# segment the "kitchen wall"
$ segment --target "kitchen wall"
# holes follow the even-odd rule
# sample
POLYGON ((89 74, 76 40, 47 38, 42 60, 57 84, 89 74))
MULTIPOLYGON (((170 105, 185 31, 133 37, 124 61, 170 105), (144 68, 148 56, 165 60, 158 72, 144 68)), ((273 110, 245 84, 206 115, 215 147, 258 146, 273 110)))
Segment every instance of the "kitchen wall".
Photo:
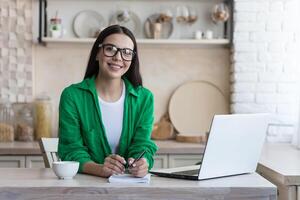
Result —
MULTIPOLYGON (((234 21, 234 47, 231 55, 230 49, 199 47, 201 48, 179 47, 172 46, 169 50, 165 47, 145 46, 140 48, 142 70, 145 86, 152 90, 155 96, 155 107, 156 121, 166 111, 169 98, 174 89, 187 80, 208 80, 214 83, 229 97, 231 91, 231 109, 234 113, 269 112, 273 113, 273 125, 269 128, 268 141, 273 142, 292 142, 296 135, 296 123, 298 119, 298 79, 299 75, 297 54, 299 46, 299 39, 297 30, 299 7, 297 0, 235 0, 234 21), (231 66, 231 85, 229 79, 230 64, 231 66)), ((0 37, 0 101, 8 99, 13 102, 20 102, 32 99, 32 95, 38 94, 44 91, 51 95, 53 103, 54 124, 56 128, 57 116, 57 107, 60 93, 63 88, 70 84, 81 80, 84 72, 90 47, 89 45, 54 45, 45 47, 31 43, 31 1, 27 0, 0 0, 0 24, 1 28, 0 37)))
POLYGON ((233 61, 231 79, 232 83, 231 108, 232 112, 237 113, 244 113, 265 112, 272 113, 272 124, 269 128, 268 133, 268 141, 273 142, 291 142, 296 139, 297 126, 299 106, 299 51, 299 14, 300 6, 298 0, 235 0, 234 21, 234 46, 232 55, 233 61))
MULTIPOLYGON (((194 48, 190 46, 154 46, 144 45, 139 47, 139 52, 141 64, 141 71, 144 81, 144 86, 148 88, 154 93, 155 101, 155 120, 158 121, 163 114, 167 111, 168 102, 173 91, 181 84, 187 81, 194 80, 204 80, 212 82, 222 90, 229 102, 229 85, 230 53, 229 49, 223 48, 194 48)), ((35 71, 34 76, 35 94, 46 92, 52 97, 55 127, 57 127, 57 111, 60 95, 63 88, 73 83, 80 82, 83 78, 91 45, 85 44, 56 44, 45 47, 38 45, 34 45, 34 61, 35 71)), ((57 133, 55 128, 54 135, 57 133)))
POLYGON ((32 5, 31 1, 25 0, 1 0, 0 3, 0 102, 7 101, 15 102, 17 101, 22 102, 27 101, 31 101, 33 88, 32 78, 32 5))

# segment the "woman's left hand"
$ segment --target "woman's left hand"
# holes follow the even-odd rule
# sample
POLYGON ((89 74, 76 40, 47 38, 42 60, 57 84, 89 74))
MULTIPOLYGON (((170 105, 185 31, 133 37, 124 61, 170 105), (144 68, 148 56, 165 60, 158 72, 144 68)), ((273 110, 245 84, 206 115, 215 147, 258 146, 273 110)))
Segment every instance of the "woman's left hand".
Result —
MULTIPOLYGON (((146 159, 144 158, 139 159, 141 160, 136 161, 133 165, 133 166, 128 169, 131 174, 137 177, 144 177, 148 172, 148 164, 146 159)), ((129 165, 130 164, 135 160, 133 158, 129 158, 128 161, 129 165)))

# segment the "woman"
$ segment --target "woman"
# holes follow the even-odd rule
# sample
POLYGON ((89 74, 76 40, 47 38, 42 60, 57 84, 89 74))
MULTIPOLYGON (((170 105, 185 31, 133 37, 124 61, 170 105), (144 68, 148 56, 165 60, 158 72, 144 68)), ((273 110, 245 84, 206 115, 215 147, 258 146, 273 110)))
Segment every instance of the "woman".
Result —
POLYGON ((93 46, 88 63, 84 79, 81 83, 71 85, 62 92, 59 109, 59 139, 58 154, 62 160, 70 160, 80 162, 79 172, 90 174, 103 177, 108 177, 113 174, 125 173, 125 166, 129 165, 145 150, 143 158, 138 160, 129 168, 129 172, 138 177, 144 177, 153 166, 153 156, 157 149, 155 143, 150 139, 154 117, 153 116, 153 96, 151 92, 142 86, 142 80, 139 69, 139 63, 136 40, 133 35, 127 28, 117 25, 112 25, 103 30, 98 37, 93 46))

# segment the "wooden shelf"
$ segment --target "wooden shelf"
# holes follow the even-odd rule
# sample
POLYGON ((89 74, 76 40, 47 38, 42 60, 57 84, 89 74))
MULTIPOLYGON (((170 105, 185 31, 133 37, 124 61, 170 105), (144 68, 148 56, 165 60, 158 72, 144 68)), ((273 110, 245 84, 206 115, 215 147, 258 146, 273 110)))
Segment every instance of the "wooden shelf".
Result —
MULTIPOLYGON (((229 45, 230 41, 227 39, 198 39, 200 40, 194 39, 137 39, 137 43, 141 45, 222 45, 229 45)), ((95 40, 95 38, 55 38, 45 37, 41 40, 46 43, 65 43, 84 44, 93 44, 95 40)))

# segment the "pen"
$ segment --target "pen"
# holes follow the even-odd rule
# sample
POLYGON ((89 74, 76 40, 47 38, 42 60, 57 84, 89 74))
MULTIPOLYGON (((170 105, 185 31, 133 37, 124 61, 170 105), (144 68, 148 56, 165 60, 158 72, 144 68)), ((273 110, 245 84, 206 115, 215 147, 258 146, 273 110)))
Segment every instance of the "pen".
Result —
POLYGON ((137 158, 128 166, 129 168, 133 167, 133 164, 137 161, 138 161, 142 158, 146 151, 145 149, 138 157, 139 158, 137 158))

